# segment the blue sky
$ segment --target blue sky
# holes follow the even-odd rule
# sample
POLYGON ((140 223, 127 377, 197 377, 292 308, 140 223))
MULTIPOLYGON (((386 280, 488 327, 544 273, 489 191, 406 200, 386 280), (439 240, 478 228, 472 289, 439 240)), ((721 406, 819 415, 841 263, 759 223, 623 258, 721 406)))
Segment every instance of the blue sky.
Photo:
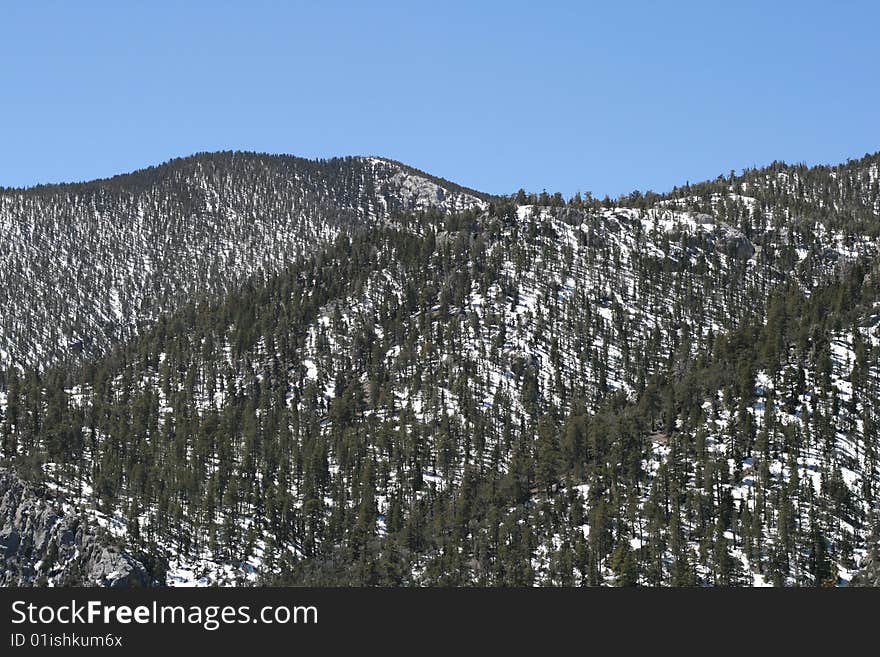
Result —
POLYGON ((880 41, 877 37, 880 11, 876 2, 515 2, 159 2, 7 2, 0 11, 0 185, 17 186, 105 177, 201 150, 243 149, 321 157, 350 154, 381 154, 489 193, 508 193, 519 189, 617 195, 634 189, 658 191, 781 158, 789 162, 834 163, 880 149, 880 41))

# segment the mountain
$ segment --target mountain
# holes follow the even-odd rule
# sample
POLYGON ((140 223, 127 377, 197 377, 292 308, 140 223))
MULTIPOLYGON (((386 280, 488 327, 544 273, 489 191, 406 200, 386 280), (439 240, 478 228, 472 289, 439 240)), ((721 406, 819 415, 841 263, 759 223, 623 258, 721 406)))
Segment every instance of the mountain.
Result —
POLYGON ((152 586, 157 584, 163 576, 156 577, 139 561, 112 545, 113 541, 98 528, 91 526, 87 518, 81 517, 62 501, 54 499, 44 491, 38 490, 12 473, 0 469, 0 489, 3 493, 0 503, 0 586, 104 586, 115 588, 152 586))
MULTIPOLYGON (((0 401, 3 460, 105 530, 128 554, 147 555, 167 584, 498 585, 831 585, 866 581, 880 535, 878 437, 880 358, 880 153, 831 168, 775 164, 660 194, 636 193, 614 201, 519 193, 503 198, 480 195, 383 160, 305 161, 225 154, 198 157, 145 173, 91 184, 103 194, 153 195, 155 225, 167 226, 164 207, 182 224, 201 222, 219 203, 202 189, 223 190, 234 179, 238 209, 222 215, 264 246, 250 251, 232 236, 220 241, 247 269, 210 257, 212 275, 179 259, 186 247, 167 257, 187 275, 150 274, 170 290, 134 323, 121 320, 75 359, 36 333, 6 350, 28 367, 10 369, 0 401), (320 208, 293 214, 278 198, 304 186, 317 191, 294 208, 320 208), (290 229, 256 230, 257 219, 299 228, 292 247, 283 242, 290 229), (256 265, 253 256, 268 251, 277 255, 256 265), (185 194, 198 198, 191 217, 185 194)), ((51 190, 56 216, 64 216, 72 193, 65 187, 51 190)), ((42 315, 44 335, 54 332, 62 313, 42 315)), ((14 266, 35 283, 43 270, 14 266)), ((74 279, 64 298, 86 295, 74 279)), ((37 190, 12 193, 15 198, 48 197, 37 190)), ((105 263, 99 282, 123 268, 105 263)), ((89 286, 93 305, 108 301, 89 286)), ((110 289, 130 290, 124 277, 110 289)))
POLYGON ((389 221, 398 213, 435 206, 449 212, 483 205, 487 197, 386 159, 351 158, 311 161, 293 157, 227 152, 196 155, 130 174, 87 183, 41 186, 23 190, 0 190, 0 308, 0 370, 12 364, 44 366, 84 356, 97 356, 122 339, 130 338, 185 301, 204 294, 222 295, 243 280, 259 280, 334 239, 341 227, 389 221))

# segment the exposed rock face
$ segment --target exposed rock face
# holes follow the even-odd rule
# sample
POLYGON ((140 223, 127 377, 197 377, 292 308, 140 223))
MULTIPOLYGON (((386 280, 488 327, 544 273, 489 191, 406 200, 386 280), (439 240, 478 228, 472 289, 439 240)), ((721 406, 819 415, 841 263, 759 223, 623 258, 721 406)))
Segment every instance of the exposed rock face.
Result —
POLYGON ((755 253, 755 249, 753 244, 744 235, 733 235, 726 240, 725 245, 725 250, 727 254, 741 260, 749 260, 755 253))
MULTIPOLYGON (((740 230, 724 222, 717 222, 717 228, 718 248, 729 257, 735 258, 741 260, 748 260, 754 256, 756 252, 754 243, 740 230)), ((697 215, 700 217, 699 222, 704 224, 708 223, 708 219, 702 218, 705 215, 697 215)))
POLYGON ((79 518, 63 512, 58 504, 10 472, 0 470, 0 586, 37 586, 42 585, 73 586, 143 587, 161 584, 141 562, 109 545, 79 518))
POLYGON ((854 576, 850 583, 850 586, 863 587, 880 587, 880 549, 874 554, 868 554, 862 561, 860 570, 858 574, 854 576))

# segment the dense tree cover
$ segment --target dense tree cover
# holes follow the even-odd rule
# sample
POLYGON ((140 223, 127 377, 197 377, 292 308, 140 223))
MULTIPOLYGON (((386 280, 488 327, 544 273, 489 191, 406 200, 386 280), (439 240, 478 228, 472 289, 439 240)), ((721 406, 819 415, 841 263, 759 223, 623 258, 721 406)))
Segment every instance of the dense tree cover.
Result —
POLYGON ((85 183, 40 186, 23 190, 0 190, 0 307, 0 370, 10 365, 43 367, 98 356, 118 342, 136 336, 160 316, 204 295, 222 296, 246 279, 262 280, 331 241, 339 231, 354 224, 387 220, 396 213, 436 206, 451 212, 481 204, 487 197, 396 163, 374 158, 339 158, 311 161, 293 157, 234 152, 200 154, 122 176, 85 183))
MULTIPOLYGON (((708 186, 708 199, 688 215, 656 204, 623 208, 553 196, 494 199, 488 211, 406 214, 382 225, 342 230, 329 244, 279 272, 187 305, 105 356, 74 367, 8 372, 0 430, 3 458, 34 478, 49 478, 85 506, 121 521, 132 549, 169 558, 239 563, 255 556, 262 558, 261 582, 289 584, 658 585, 833 584, 878 537, 878 270, 875 245, 835 214, 832 220, 798 224, 787 196, 780 194, 770 212, 737 196, 728 188, 708 186), (855 254, 828 253, 839 237, 855 254)), ((878 196, 871 181, 858 207, 867 216, 878 196)))

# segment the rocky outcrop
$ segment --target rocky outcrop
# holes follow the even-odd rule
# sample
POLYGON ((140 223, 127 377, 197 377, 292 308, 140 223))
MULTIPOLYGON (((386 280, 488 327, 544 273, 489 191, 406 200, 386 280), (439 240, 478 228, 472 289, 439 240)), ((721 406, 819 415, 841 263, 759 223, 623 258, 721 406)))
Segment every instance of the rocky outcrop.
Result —
POLYGON ((755 247, 748 238, 743 235, 729 235, 724 242, 724 251, 728 256, 742 260, 749 260, 755 253, 755 247))
POLYGON ((872 554, 870 553, 863 558, 860 564, 860 571, 851 579, 850 586, 861 587, 880 587, 880 547, 872 554))
POLYGON ((0 586, 77 586, 144 587, 161 584, 141 562, 112 545, 81 518, 63 511, 60 504, 11 472, 0 470, 0 586))
POLYGON ((753 257, 755 253, 755 246, 748 237, 739 230, 725 223, 721 222, 719 232, 720 241, 719 244, 721 251, 729 257, 735 258, 741 260, 747 260, 753 257))

